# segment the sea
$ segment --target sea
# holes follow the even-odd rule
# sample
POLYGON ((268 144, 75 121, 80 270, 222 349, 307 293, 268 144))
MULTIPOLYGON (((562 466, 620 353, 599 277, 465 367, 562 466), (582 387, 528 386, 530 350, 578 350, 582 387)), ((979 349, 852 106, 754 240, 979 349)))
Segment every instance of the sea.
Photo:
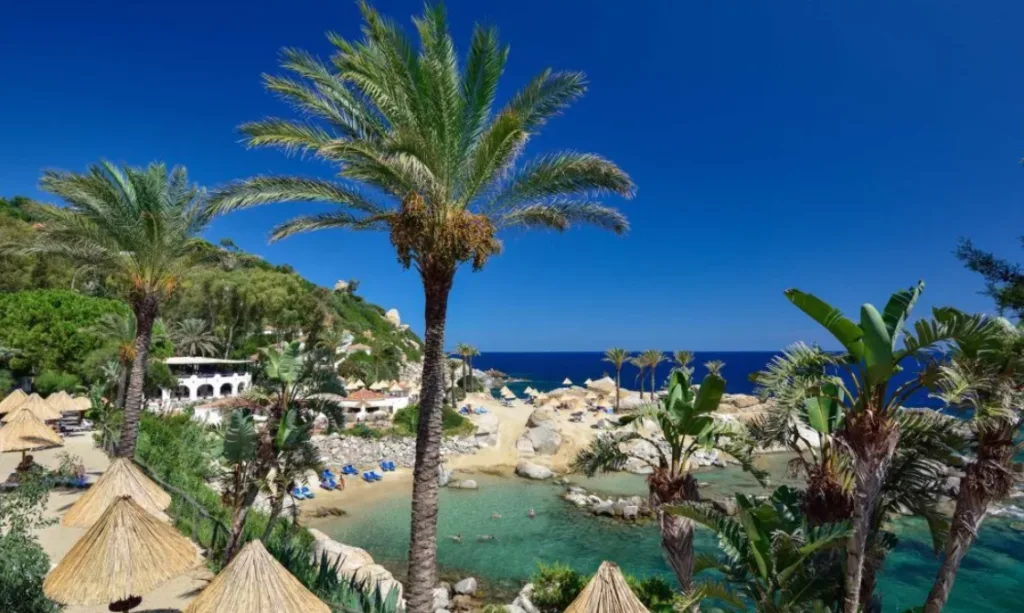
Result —
MULTIPOLYGON (((540 564, 564 563, 584 573, 593 573, 604 559, 613 561, 635 576, 659 575, 673 582, 672 575, 660 552, 658 528, 652 524, 633 525, 593 516, 561 500, 562 487, 478 471, 470 476, 479 482, 479 490, 442 490, 440 496, 438 561, 446 581, 475 575, 493 600, 507 603, 540 564), (478 541, 480 535, 492 535, 494 540, 478 541), (462 535, 461 543, 450 539, 450 535, 462 535), (535 519, 527 516, 531 508, 536 511, 535 519), (491 519, 496 511, 502 519, 491 519)), ((977 542, 965 558, 946 611, 957 613, 992 613, 1024 610, 1021 599, 1024 583, 1024 509, 1010 503, 1000 514, 987 517, 977 542)), ((377 561, 402 577, 409 544, 408 534, 411 502, 409 493, 396 494, 382 501, 346 508, 348 516, 314 521, 315 526, 341 541, 367 549, 377 561)), ((883 611, 900 612, 923 604, 939 566, 924 522, 903 517, 894 523, 900 541, 880 573, 877 593, 882 596, 883 611)), ((576 384, 611 372, 601 353, 490 353, 475 358, 474 367, 500 370, 519 380, 509 386, 519 394, 528 384, 543 391, 561 386, 566 376, 576 384)), ((729 393, 754 393, 748 375, 762 369, 774 354, 767 352, 700 352, 696 360, 698 381, 703 375, 703 363, 712 360, 724 361, 729 393)), ((698 476, 705 497, 765 492, 750 476, 732 467, 702 471, 698 476)), ((642 476, 616 472, 589 479, 573 476, 573 481, 605 496, 646 494, 646 484, 642 476)), ((773 475, 773 486, 791 482, 785 467, 790 457, 780 454, 759 457, 758 463, 773 475)), ((715 536, 699 528, 695 545, 699 553, 715 554, 718 550, 715 536)), ((623 384, 635 390, 636 369, 629 367, 623 371, 623 384)), ((935 406, 934 400, 924 396, 914 399, 914 406, 935 406)), ((660 386, 672 367, 665 363, 656 375, 660 386)))

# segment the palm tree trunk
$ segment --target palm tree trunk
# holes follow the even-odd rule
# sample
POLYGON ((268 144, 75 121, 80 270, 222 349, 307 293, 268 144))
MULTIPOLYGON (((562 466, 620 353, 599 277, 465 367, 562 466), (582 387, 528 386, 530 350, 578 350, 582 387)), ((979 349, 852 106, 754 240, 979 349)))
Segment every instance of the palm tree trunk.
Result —
POLYGON ((436 554, 437 545, 438 485, 438 468, 440 464, 440 446, 442 435, 441 407, 444 394, 445 355, 443 350, 448 296, 452 285, 454 270, 437 272, 426 267, 422 273, 425 295, 425 315, 424 360, 420 399, 412 504, 411 531, 407 587, 408 613, 432 613, 433 591, 437 581, 436 554))
POLYGON ((652 365, 650 376, 651 383, 650 398, 652 402, 655 400, 656 378, 656 366, 652 365))
POLYGON ((131 362, 122 362, 117 386, 115 404, 115 408, 123 409, 125 405, 128 383, 129 373, 131 369, 131 362))
MULTIPOLYGON (((892 457, 892 452, 885 456, 874 456, 879 461, 870 461, 859 457, 855 461, 856 491, 852 522, 852 532, 847 549, 847 561, 845 585, 844 613, 858 613, 860 608, 860 596, 864 568, 866 548, 870 533, 878 497, 892 457)), ((890 449, 895 449, 895 442, 890 449)), ((899 438, 893 435, 894 441, 899 438)))
POLYGON ((942 610, 949 598, 961 562, 974 541, 993 497, 986 492, 987 488, 982 482, 979 466, 975 463, 968 468, 962 480, 946 546, 944 559, 924 607, 924 613, 937 613, 942 610))
POLYGON ((666 513, 659 510, 657 514, 662 538, 662 550, 678 581, 683 592, 687 592, 691 589, 695 562, 693 545, 695 526, 691 520, 666 513))
POLYGON ((277 489, 271 499, 271 508, 268 522, 261 540, 266 543, 272 534, 274 526, 283 511, 284 498, 287 494, 286 490, 287 484, 279 484, 277 489))
POLYGON ((242 534, 245 526, 248 514, 252 507, 259 492, 259 485, 255 482, 250 484, 240 504, 233 509, 231 531, 227 545, 224 552, 223 562, 225 565, 230 562, 240 546, 242 534))
POLYGON ((135 353, 125 400, 124 417, 118 449, 120 457, 133 458, 139 431, 139 423, 144 402, 144 382, 153 326, 158 312, 158 304, 155 296, 144 296, 135 306, 137 325, 135 344, 135 353))
POLYGON ((621 366, 618 366, 616 370, 616 407, 615 405, 616 412, 620 412, 621 394, 621 366))

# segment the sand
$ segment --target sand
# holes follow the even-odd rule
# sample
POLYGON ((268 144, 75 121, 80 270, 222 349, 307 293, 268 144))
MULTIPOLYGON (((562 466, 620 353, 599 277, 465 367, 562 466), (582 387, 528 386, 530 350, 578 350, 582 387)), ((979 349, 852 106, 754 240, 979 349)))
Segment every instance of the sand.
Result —
MULTIPOLYGON (((142 606, 134 611, 141 613, 163 611, 180 611, 203 588, 213 575, 206 569, 201 567, 165 583, 143 597, 142 606)), ((80 457, 86 469, 89 481, 94 483, 110 463, 104 452, 94 446, 91 434, 68 437, 63 448, 46 450, 34 453, 36 463, 51 469, 56 469, 60 463, 59 455, 64 451, 80 457)), ((85 532, 86 528, 65 527, 56 522, 54 524, 38 530, 36 534, 44 550, 50 558, 51 566, 56 565, 85 532)), ((46 510, 46 517, 56 519, 81 496, 82 491, 56 490, 50 494, 46 510)), ((20 460, 20 454, 1 454, 0 459, 0 478, 4 478, 12 472, 20 460)), ((62 610, 66 613, 103 613, 108 611, 106 605, 93 606, 71 606, 62 610)))

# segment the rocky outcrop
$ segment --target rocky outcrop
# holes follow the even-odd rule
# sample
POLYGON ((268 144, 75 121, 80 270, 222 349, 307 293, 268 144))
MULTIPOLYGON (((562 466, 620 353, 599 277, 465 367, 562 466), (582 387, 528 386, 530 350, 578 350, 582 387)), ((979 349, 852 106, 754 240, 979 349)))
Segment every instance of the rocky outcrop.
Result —
POLYGON ((480 448, 496 445, 498 443, 499 429, 499 421, 496 415, 487 412, 486 414, 478 416, 473 420, 476 427, 474 436, 477 446, 480 448))
POLYGON ((529 417, 527 421, 527 426, 531 428, 553 421, 554 417, 554 413, 552 409, 543 407, 541 407, 534 410, 529 417))
POLYGON ((544 422, 538 426, 527 429, 517 442, 517 449, 524 457, 531 457, 535 455, 552 455, 557 453, 562 444, 563 440, 561 435, 553 422, 544 422))
POLYGON ((545 480, 553 477, 553 472, 548 468, 540 465, 525 461, 521 461, 516 466, 515 471, 517 475, 530 479, 537 480, 545 480))
MULTIPOLYGON (((380 439, 372 439, 349 436, 341 436, 336 433, 329 435, 314 435, 311 440, 320 453, 320 457, 325 464, 335 466, 350 464, 362 469, 377 469, 380 461, 385 459, 394 461, 398 466, 412 468, 415 460, 415 438, 390 436, 380 439)), ((449 437, 442 440, 441 452, 442 458, 475 453, 479 448, 475 435, 466 437, 449 437)))
POLYGON ((610 499, 604 499, 599 496, 589 493, 583 488, 576 486, 569 486, 562 498, 580 508, 587 510, 595 515, 620 518, 631 521, 650 516, 652 513, 647 500, 640 496, 634 496, 626 498, 610 499))
POLYGON ((755 396, 743 394, 725 394, 722 398, 717 412, 724 414, 737 414, 743 417, 748 417, 753 416, 762 412, 771 406, 772 400, 763 401, 755 396))
POLYGON ((330 564, 338 564, 338 576, 346 581, 353 576, 356 580, 378 588, 385 594, 389 594, 393 590, 397 590, 401 601, 403 592, 403 587, 386 568, 375 563, 371 555, 363 549, 343 544, 332 539, 322 532, 314 529, 308 529, 313 538, 312 552, 314 559, 318 560, 325 555, 330 564))
POLYGON ((472 577, 468 577, 454 584, 453 589, 456 594, 468 595, 472 596, 477 592, 478 586, 477 580, 472 577))

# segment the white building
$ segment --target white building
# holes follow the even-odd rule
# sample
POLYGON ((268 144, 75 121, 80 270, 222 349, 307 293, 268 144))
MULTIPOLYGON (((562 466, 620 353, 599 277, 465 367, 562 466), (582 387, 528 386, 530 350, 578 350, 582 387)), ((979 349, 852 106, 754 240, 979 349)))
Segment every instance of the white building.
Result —
POLYGON ((347 397, 338 399, 338 403, 345 408, 347 418, 354 422, 391 420, 397 410, 407 407, 410 403, 410 398, 408 394, 399 395, 395 394, 389 395, 364 389, 352 393, 347 397))
POLYGON ((172 357, 164 360, 177 380, 178 384, 176 390, 161 389, 161 397, 163 401, 189 402, 205 399, 229 397, 237 396, 251 387, 250 360, 228 360, 203 357, 172 357))

